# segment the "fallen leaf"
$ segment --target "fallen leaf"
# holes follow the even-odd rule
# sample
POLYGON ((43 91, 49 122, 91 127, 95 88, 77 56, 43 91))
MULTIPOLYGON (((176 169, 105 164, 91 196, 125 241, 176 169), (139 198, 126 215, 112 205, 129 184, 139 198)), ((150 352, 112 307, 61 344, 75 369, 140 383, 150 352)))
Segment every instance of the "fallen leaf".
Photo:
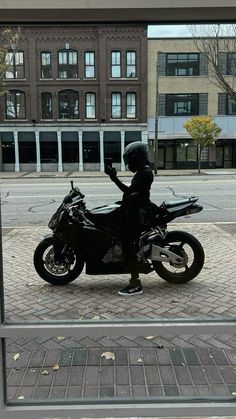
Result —
POLYGON ((137 361, 137 362, 142 363, 143 361, 140 357, 137 361))
POLYGON ((185 366, 185 363, 184 362, 180 363, 183 365, 181 366, 185 366))
POLYGON ((25 399, 24 398, 23 394, 21 397, 20 395, 17 399, 21 400, 25 399))
POLYGON ((99 315, 95 315, 92 319, 96 319, 94 320, 100 319, 100 316, 99 315))
POLYGON ((13 357, 13 360, 16 361, 19 359, 20 355, 18 352, 17 355, 16 353, 13 357))
POLYGON ((154 336, 146 336, 145 339, 150 340, 154 338, 154 336))
POLYGON ((111 360, 115 360, 115 354, 112 352, 103 352, 101 356, 101 357, 105 357, 106 360, 113 359, 111 360))
POLYGON ((61 336, 57 336, 57 339, 60 341, 62 341, 66 339, 65 337, 61 336))
POLYGON ((60 368, 58 364, 55 364, 53 367, 53 371, 56 371, 60 368))
POLYGON ((209 358, 211 359, 215 359, 214 358, 212 354, 209 354, 209 358))
POLYGON ((232 392, 232 394, 231 392, 232 396, 236 396, 236 392, 232 392))
POLYGON ((43 370, 42 373, 42 375, 49 375, 49 372, 47 370, 43 370))
POLYGON ((162 349, 164 348, 164 345, 162 344, 157 344, 157 348, 162 349))
POLYGON ((172 298, 171 303, 177 303, 181 301, 177 299, 173 299, 172 298))

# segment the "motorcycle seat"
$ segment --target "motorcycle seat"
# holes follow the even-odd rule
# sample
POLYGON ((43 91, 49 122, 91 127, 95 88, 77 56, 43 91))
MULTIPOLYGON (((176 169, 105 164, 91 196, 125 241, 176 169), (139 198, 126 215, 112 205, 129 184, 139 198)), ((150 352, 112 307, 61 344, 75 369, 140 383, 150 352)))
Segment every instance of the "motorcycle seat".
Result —
POLYGON ((167 209, 184 205, 194 203, 199 199, 194 197, 193 198, 189 198, 180 200, 168 201, 164 201, 162 205, 161 204, 161 208, 167 209))

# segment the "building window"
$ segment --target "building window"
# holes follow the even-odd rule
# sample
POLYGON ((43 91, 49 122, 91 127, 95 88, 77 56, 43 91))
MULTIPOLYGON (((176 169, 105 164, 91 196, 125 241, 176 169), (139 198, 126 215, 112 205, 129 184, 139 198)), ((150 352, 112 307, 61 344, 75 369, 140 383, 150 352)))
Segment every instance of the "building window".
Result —
POLYGON ((5 78, 8 79, 22 79, 25 77, 24 64, 24 55, 23 51, 17 51, 15 52, 11 50, 6 55, 5 60, 6 64, 8 67, 5 74, 5 78))
POLYGON ((20 163, 36 163, 36 145, 35 141, 19 141, 19 159, 20 163))
POLYGON ((62 119, 78 119, 79 117, 79 96, 78 92, 71 90, 64 90, 66 91, 59 92, 59 118, 62 119))
POLYGON ((229 115, 236 115, 236 101, 231 98, 228 95, 227 97, 226 110, 226 114, 229 115))
POLYGON ((41 78, 44 79, 51 79, 52 77, 51 60, 51 53, 49 52, 41 52, 41 78))
POLYGON ((197 146, 186 142, 187 143, 182 143, 177 146, 177 162, 196 162, 197 160, 197 146))
POLYGON ((48 92, 44 92, 41 94, 42 112, 42 119, 52 119, 52 94, 48 92))
POLYGON ((58 161, 58 145, 56 141, 45 141, 41 142, 40 140, 40 155, 41 163, 57 163, 58 161))
POLYGON ((78 64, 77 51, 71 50, 63 50, 58 52, 58 77, 61 79, 68 79, 78 78, 78 64))
POLYGON ((111 98, 111 117, 114 119, 120 119, 122 115, 121 102, 121 93, 112 93, 111 98))
POLYGON ((228 53, 227 56, 227 74, 230 75, 236 75, 236 53, 228 53))
POLYGON ((95 76, 95 53, 90 51, 86 51, 84 55, 85 71, 84 69, 85 78, 94 78, 95 76))
POLYGON ((78 163, 79 161, 79 149, 78 142, 76 141, 62 141, 62 154, 63 162, 66 163, 78 163))
POLYGON ((6 94, 6 108, 5 118, 8 119, 25 119, 26 117, 25 104, 25 93, 21 91, 11 91, 6 94))
POLYGON ((121 52, 119 51, 112 51, 111 54, 111 77, 114 78, 120 78, 121 76, 121 52))
POLYGON ((126 54, 126 77, 129 78, 135 78, 136 76, 136 52, 134 51, 127 51, 126 54))
POLYGON ((86 93, 85 98, 85 118, 88 119, 92 119, 96 118, 96 97, 95 93, 86 93))
POLYGON ((136 93, 127 93, 126 98, 126 117, 129 118, 136 118, 136 93))
POLYGON ((197 53, 179 53, 177 54, 173 53, 169 53, 171 54, 166 54, 166 75, 169 76, 195 76, 200 74, 199 71, 199 54, 197 53))
POLYGON ((169 116, 182 116, 195 115, 199 115, 199 95, 197 94, 167 94, 166 97, 166 115, 169 116))
POLYGON ((2 140, 1 142, 2 152, 2 160, 3 164, 15 164, 15 145, 14 141, 6 141, 2 140))

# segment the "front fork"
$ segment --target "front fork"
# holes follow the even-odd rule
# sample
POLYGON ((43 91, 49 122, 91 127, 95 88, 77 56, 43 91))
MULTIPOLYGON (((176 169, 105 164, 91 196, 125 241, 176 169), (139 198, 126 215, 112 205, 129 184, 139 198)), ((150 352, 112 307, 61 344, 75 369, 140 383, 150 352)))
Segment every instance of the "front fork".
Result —
POLYGON ((57 264, 59 264, 63 263, 65 258, 63 257, 65 252, 66 248, 67 245, 61 241, 52 233, 53 234, 48 234, 43 238, 47 240, 48 239, 53 240, 53 247, 54 255, 54 259, 57 264))

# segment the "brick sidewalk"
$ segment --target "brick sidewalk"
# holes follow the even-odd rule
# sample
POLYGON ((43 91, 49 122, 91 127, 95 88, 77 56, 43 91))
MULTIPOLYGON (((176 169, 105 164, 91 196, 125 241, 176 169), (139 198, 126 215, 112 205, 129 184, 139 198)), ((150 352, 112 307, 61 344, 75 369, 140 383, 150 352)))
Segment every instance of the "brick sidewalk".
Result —
MULTIPOLYGON (((24 399, 91 397, 122 397, 196 395, 202 396, 215 395, 228 395, 236 391, 236 336, 206 336, 160 336, 149 339, 143 337, 87 338, 78 339, 61 337, 29 339, 12 339, 7 341, 8 397, 13 399, 24 395, 24 399), (113 352, 116 358, 108 360, 101 356, 103 352, 113 352), (57 364, 60 368, 54 372, 52 367, 57 364), (14 354, 19 354, 19 359, 13 360, 14 354)), ((236 237, 227 232, 227 226, 200 224, 180 224, 172 227, 192 232, 202 243, 206 253, 206 262, 203 270, 195 280, 183 285, 173 286, 163 281, 153 273, 143 277, 144 294, 128 300, 118 295, 117 290, 127 282, 127 275, 95 277, 82 274, 76 281, 64 287, 53 287, 39 278, 33 268, 32 261, 33 251, 48 229, 40 228, 4 229, 4 274, 6 290, 6 318, 14 320, 60 319, 115 318, 197 317, 216 316, 232 317, 236 315, 235 297, 236 291, 235 266, 236 237)))

